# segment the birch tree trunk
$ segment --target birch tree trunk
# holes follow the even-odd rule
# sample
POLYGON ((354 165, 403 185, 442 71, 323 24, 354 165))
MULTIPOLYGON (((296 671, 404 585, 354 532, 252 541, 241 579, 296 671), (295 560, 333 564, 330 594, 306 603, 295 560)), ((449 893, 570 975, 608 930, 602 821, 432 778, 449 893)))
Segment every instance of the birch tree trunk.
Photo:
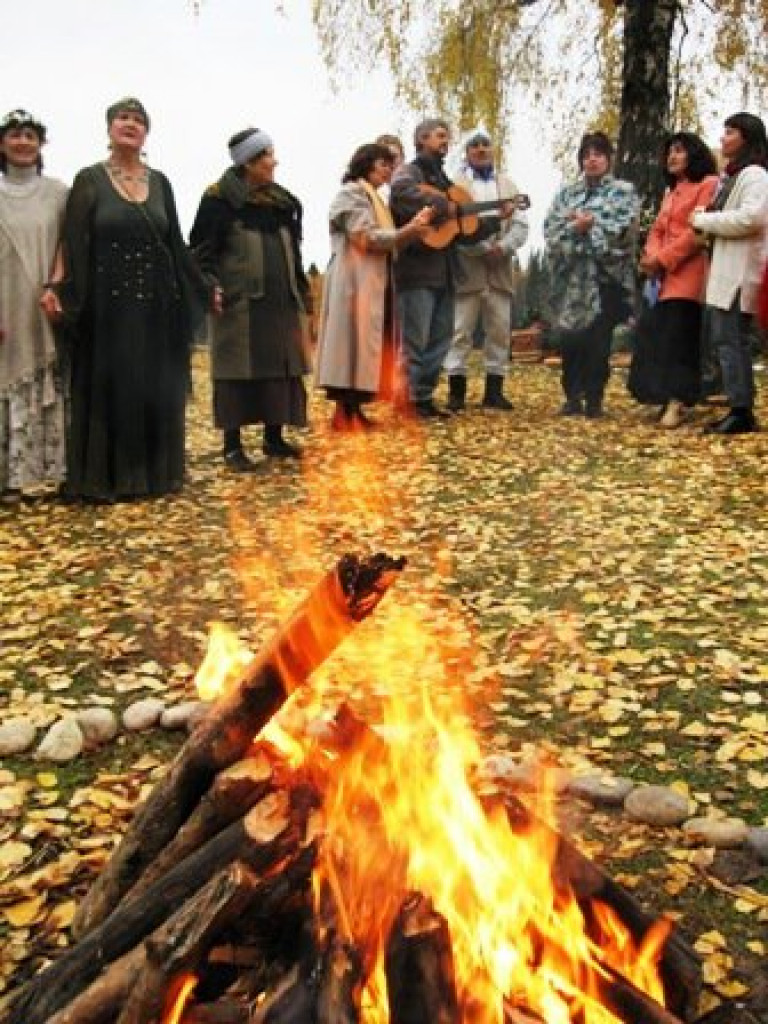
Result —
POLYGON ((617 175, 633 182, 638 191, 645 214, 655 213, 658 208, 664 187, 660 158, 664 137, 669 130, 670 104, 670 52, 673 33, 680 10, 679 0, 624 0, 624 44, 620 127, 616 167, 617 175))

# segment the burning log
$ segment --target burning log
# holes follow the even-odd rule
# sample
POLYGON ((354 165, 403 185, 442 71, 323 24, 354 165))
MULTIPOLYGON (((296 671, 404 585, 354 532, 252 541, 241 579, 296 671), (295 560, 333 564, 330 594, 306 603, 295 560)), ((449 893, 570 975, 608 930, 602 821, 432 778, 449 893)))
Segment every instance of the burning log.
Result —
POLYGON ((249 1007, 234 1001, 222 1001, 217 1003, 194 1006, 185 1012, 181 1020, 181 1024, 251 1024, 251 1011, 249 1007))
POLYGON ((181 750, 166 776, 154 789, 131 824, 118 849, 81 904, 73 929, 79 939, 105 920, 164 847, 171 841, 211 784, 216 774, 244 756, 254 737, 290 695, 329 656, 358 623, 372 613, 406 562, 377 554, 365 561, 347 555, 318 583, 273 640, 247 668, 232 690, 217 701, 181 750))
POLYGON ((597 975, 597 988, 602 1003, 624 1024, 682 1024, 682 1020, 635 986, 617 971, 607 966, 604 969, 608 977, 597 975))
MULTIPOLYGON (((540 820, 515 796, 506 796, 505 806, 511 826, 520 831, 535 827, 537 831, 547 830, 553 834, 557 851, 553 868, 556 884, 571 888, 584 914, 588 927, 594 923, 593 903, 602 902, 613 910, 630 932, 638 947, 655 920, 633 897, 597 865, 578 850, 576 846, 540 820)), ((663 948, 660 969, 667 999, 673 1011, 686 1019, 691 1019, 696 1012, 701 986, 700 962, 696 953, 674 928, 666 938, 663 948)))
POLYGON ((320 950, 312 943, 300 961, 268 994, 253 1014, 251 1024, 355 1024, 359 1021, 362 980, 361 958, 355 949, 347 942, 334 935, 328 934, 320 950))
POLYGON ((229 825, 242 817, 274 788, 283 788, 275 781, 275 768, 263 752, 259 751, 258 756, 239 761, 220 772, 189 818, 167 845, 155 858, 129 893, 132 900, 184 859, 229 825))
POLYGON ((119 959, 76 999, 50 1019, 49 1024, 102 1024, 114 1018, 115 1008, 124 1004, 141 979, 142 986, 151 957, 150 950, 166 950, 177 970, 191 970, 207 952, 221 930, 238 917, 255 898, 258 890, 258 879, 244 864, 236 862, 217 874, 160 927, 147 941, 119 959))
POLYGON ((316 1014, 317 1024, 355 1024, 359 1020, 362 983, 362 970, 361 957, 351 945, 334 936, 328 943, 322 961, 316 1003, 316 1014))
POLYGON ((390 1019, 391 1024, 457 1024, 461 1019, 456 989, 451 941, 446 922, 433 908, 430 901, 419 894, 413 894, 406 900, 394 925, 387 946, 385 962, 390 1019))
POLYGON ((242 821, 234 823, 133 900, 127 900, 101 925, 91 932, 45 971, 31 980, 11 1001, 8 1024, 44 1024, 49 1017, 68 1004, 93 981, 106 966, 132 949, 168 918, 181 904, 190 899, 223 867, 239 860, 255 871, 263 871, 286 857, 296 848, 304 832, 308 810, 307 806, 289 807, 289 794, 272 794, 252 809, 242 821))

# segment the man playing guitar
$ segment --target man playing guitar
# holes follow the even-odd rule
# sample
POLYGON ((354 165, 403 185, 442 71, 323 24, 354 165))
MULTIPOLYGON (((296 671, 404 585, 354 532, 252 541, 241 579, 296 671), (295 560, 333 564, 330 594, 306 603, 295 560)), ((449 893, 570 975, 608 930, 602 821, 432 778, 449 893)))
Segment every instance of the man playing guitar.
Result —
MULTIPOLYGON (((443 417, 449 414, 435 406, 433 395, 445 357, 450 347, 454 329, 454 303, 456 284, 456 249, 458 244, 474 244, 498 232, 502 218, 512 216, 513 204, 505 204, 498 215, 481 218, 475 235, 458 234, 455 241, 444 248, 436 248, 416 241, 401 252, 395 264, 395 283, 397 288, 410 400, 415 414, 422 418, 443 417)), ((437 117, 420 122, 414 133, 416 158, 398 168, 392 181, 390 203, 396 226, 406 223, 424 206, 434 207, 436 224, 456 218, 458 207, 446 194, 453 185, 442 167, 451 140, 447 122, 437 117)))

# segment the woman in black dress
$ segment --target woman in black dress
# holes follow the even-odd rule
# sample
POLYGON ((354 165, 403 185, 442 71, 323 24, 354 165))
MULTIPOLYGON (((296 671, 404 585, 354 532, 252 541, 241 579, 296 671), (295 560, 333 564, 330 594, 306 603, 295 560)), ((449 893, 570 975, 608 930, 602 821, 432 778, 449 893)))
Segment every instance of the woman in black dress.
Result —
POLYGON ((215 425, 223 431, 225 464, 234 472, 250 472, 258 467, 243 450, 241 427, 248 424, 264 423, 263 451, 270 458, 298 458, 301 451, 282 436, 284 425, 306 426, 306 394, 302 377, 309 370, 307 320, 310 309, 310 288, 301 261, 302 206, 296 198, 273 180, 276 162, 271 137, 255 128, 235 134, 228 144, 233 165, 204 193, 190 237, 199 264, 215 287, 212 353, 215 425))
POLYGON ((205 309, 202 287, 183 242, 172 190, 165 176, 142 162, 142 151, 149 127, 148 113, 137 99, 125 98, 107 110, 110 158, 78 172, 69 196, 64 223, 65 278, 56 289, 72 336, 72 404, 65 497, 94 501, 112 501, 162 495, 180 490, 184 477, 185 406, 188 389, 190 342, 205 309))

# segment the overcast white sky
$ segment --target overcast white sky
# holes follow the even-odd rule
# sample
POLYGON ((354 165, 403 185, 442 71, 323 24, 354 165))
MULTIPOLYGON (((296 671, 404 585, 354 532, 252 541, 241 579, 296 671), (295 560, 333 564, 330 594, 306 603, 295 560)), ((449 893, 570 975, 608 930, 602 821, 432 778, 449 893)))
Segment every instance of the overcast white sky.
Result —
MULTIPOLYGON (((45 151, 46 172, 69 183, 77 169, 106 157, 105 108, 118 97, 135 94, 145 103, 153 123, 147 146, 147 160, 167 174, 174 188, 184 231, 189 231, 202 190, 228 166, 226 139, 245 126, 261 127, 272 135, 279 161, 278 180, 298 195, 305 208, 305 261, 324 267, 328 254, 326 214, 347 160, 357 145, 384 131, 395 131, 409 142, 417 116, 396 110, 387 73, 368 75, 334 95, 321 60, 310 17, 310 0, 284 0, 285 15, 276 14, 274 0, 202 0, 197 16, 190 0, 2 0, 0 114, 19 106, 29 109, 49 127, 49 143, 45 151)), ((533 195, 532 225, 539 225, 558 177, 529 128, 522 125, 507 160, 508 168, 520 188, 533 195)))

